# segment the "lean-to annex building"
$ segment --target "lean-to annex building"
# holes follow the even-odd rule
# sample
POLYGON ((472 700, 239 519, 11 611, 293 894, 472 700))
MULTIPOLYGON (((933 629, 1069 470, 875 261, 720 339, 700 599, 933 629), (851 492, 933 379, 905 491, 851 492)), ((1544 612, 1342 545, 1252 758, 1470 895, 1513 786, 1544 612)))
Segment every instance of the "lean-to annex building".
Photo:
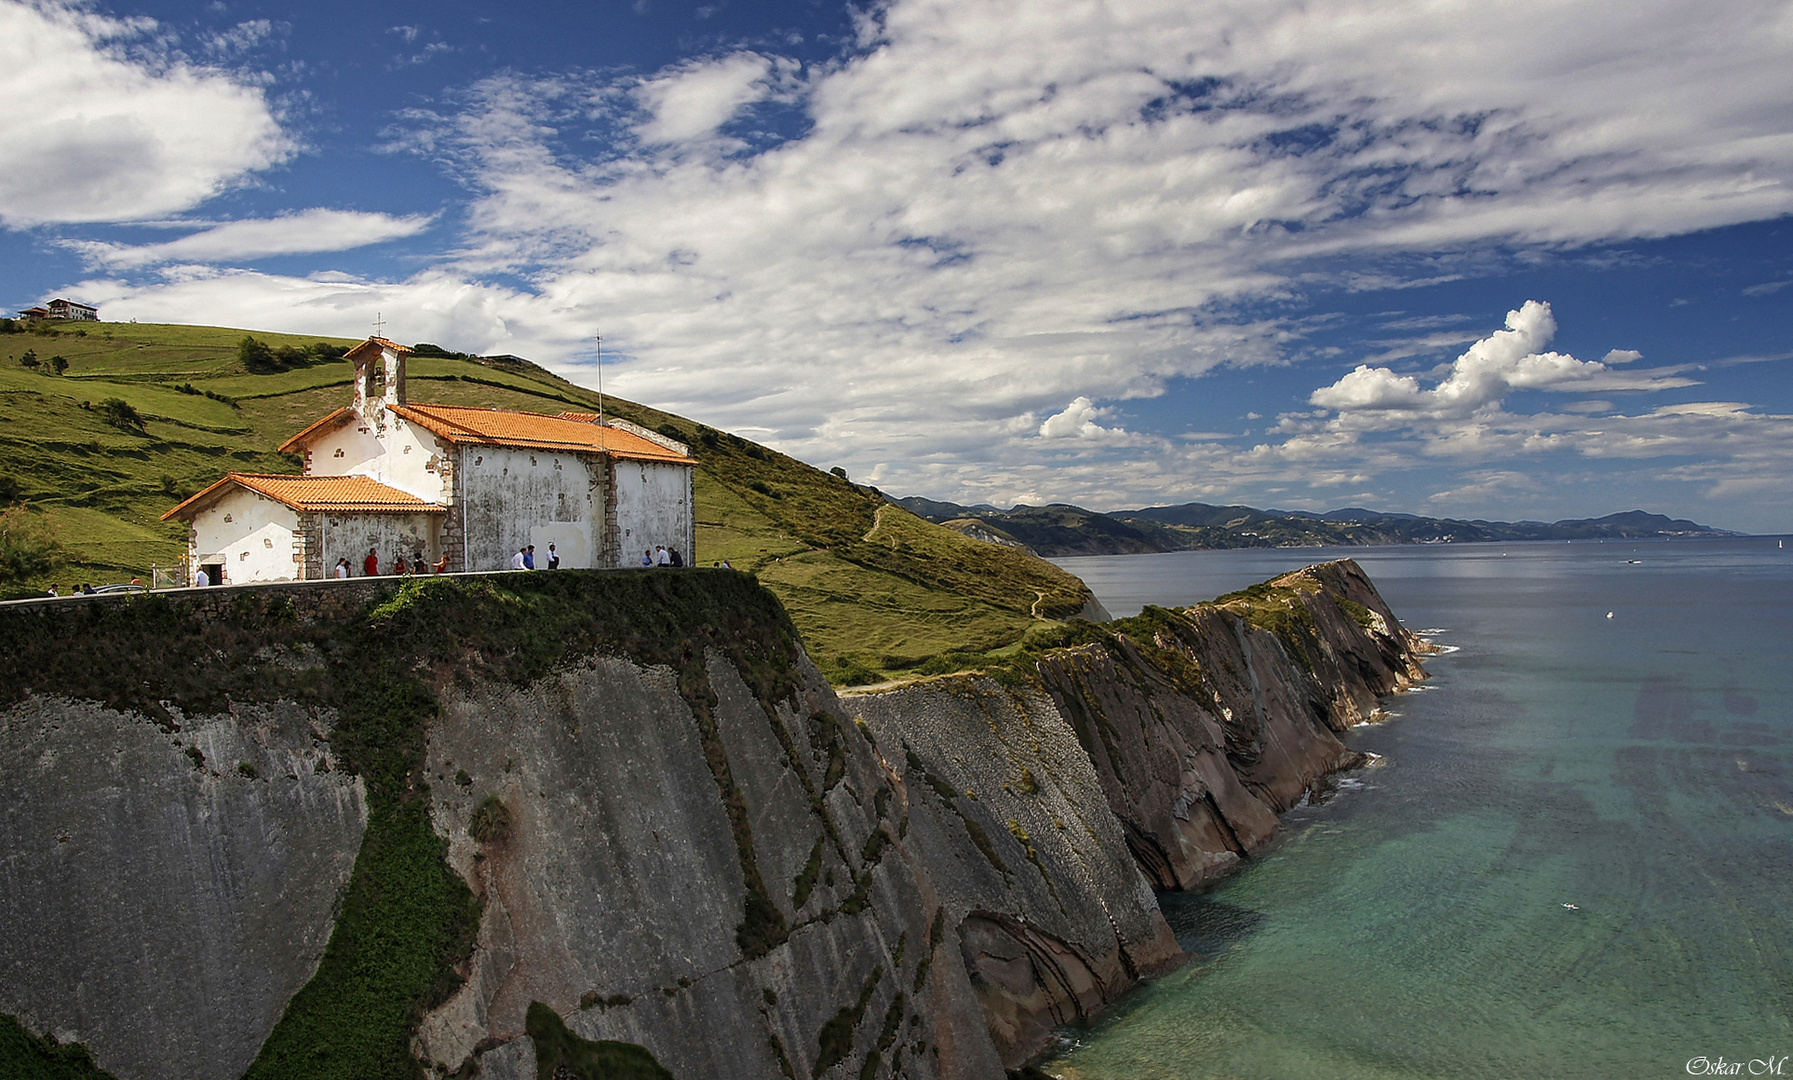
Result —
POLYGON ((444 565, 450 571, 507 569, 519 550, 533 544, 538 568, 546 567, 551 543, 563 568, 638 566, 641 551, 663 545, 679 548, 689 562, 695 557, 694 462, 684 444, 626 422, 585 413, 543 414, 496 409, 410 403, 406 394, 406 347, 375 336, 348 352, 356 370, 352 400, 295 435, 279 449, 303 456, 303 475, 229 474, 163 515, 189 524, 188 571, 206 569, 212 584, 325 578, 343 558, 359 577, 370 551, 375 551, 382 574, 402 556, 408 564, 444 565))

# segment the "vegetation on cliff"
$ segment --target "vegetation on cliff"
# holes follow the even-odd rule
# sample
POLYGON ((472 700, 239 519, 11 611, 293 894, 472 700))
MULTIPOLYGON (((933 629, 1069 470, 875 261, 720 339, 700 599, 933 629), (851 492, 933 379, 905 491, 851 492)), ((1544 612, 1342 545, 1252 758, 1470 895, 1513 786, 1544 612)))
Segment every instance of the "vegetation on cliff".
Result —
POLYGON ((553 1009, 538 1001, 531 1003, 527 1011, 526 1030, 535 1046, 539 1075, 563 1080, 673 1080, 672 1076, 643 1046, 607 1040, 586 1040, 571 1032, 553 1009))
MULTIPOLYGON (((36 562, 12 577, 33 585, 143 576, 152 562, 173 563, 185 552, 181 528, 158 519, 173 503, 230 471, 298 472, 299 462, 273 448, 344 401, 353 380, 350 365, 332 354, 352 341, 255 332, 252 349, 237 328, 99 323, 41 325, 0 339, 0 488, 10 484, 30 507, 20 525, 39 524, 60 543, 67 565, 36 562), (22 366, 16 356, 28 347, 67 358, 66 372, 22 366), (114 422, 122 407, 136 422, 114 422)), ((1039 619, 1064 619, 1081 609, 1089 594, 1078 579, 1021 551, 980 543, 889 506, 879 492, 715 428, 607 395, 604 411, 687 442, 697 460, 698 563, 726 562, 756 575, 787 605, 815 662, 837 683, 862 683, 909 671, 951 649, 982 653, 1014 644, 1039 619)), ((597 410, 597 395, 516 358, 474 358, 426 344, 408 362, 409 394, 416 401, 549 412, 597 410)))
MULTIPOLYGON (((704 661, 711 650, 725 654, 763 703, 786 700, 794 692, 799 651, 796 631, 772 595, 743 573, 689 570, 614 574, 579 572, 409 579, 376 603, 319 597, 326 610, 302 609, 277 592, 151 594, 98 602, 0 608, 0 635, 17 646, 0 656, 0 709, 35 693, 82 698, 156 719, 174 731, 186 715, 228 711, 232 701, 283 699, 335 712, 331 746, 344 766, 364 779, 370 808, 367 828, 330 942, 311 982, 295 996, 246 1076, 336 1078, 421 1077, 409 1040, 419 1017, 454 992, 478 925, 480 908, 445 860, 445 842, 432 828, 423 753, 426 727, 438 711, 437 687, 453 681, 500 681, 522 686, 580 655, 611 654, 675 669, 681 693, 701 719, 715 704, 704 661), (270 627, 278 628, 278 649, 270 646, 270 627)), ((743 952, 763 952, 787 933, 757 869, 753 841, 723 756, 711 765, 731 814, 749 893, 742 919, 743 952)), ((31 1060, 15 1047, 0 1066, 31 1060)), ((41 1057, 47 1050, 34 1041, 25 1048, 41 1057)))
MULTIPOLYGON (((720 913, 738 948, 717 971, 730 981, 787 939, 911 894, 873 886, 877 866, 900 854, 884 885, 930 842, 989 884, 934 907, 930 927, 915 903, 881 932, 897 942, 808 1015, 802 1044, 767 1036, 784 1076, 820 1075, 854 1058, 863 1080, 923 1049, 907 996, 920 1003, 936 953, 969 913, 991 958, 1020 943, 1153 942, 1149 924, 1125 932, 1095 883, 1129 891, 1121 861, 1157 859, 1160 884, 1192 880, 1215 861, 1171 862, 1209 840, 1248 854, 1270 833, 1230 830, 1242 806, 1269 821, 1345 752, 1316 726, 1336 718, 1324 695, 1356 678, 1358 695, 1393 688, 1401 671, 1378 665, 1377 649, 1399 650, 1404 634, 1351 563, 1292 574, 1186 613, 1154 608, 1111 625, 1043 622, 983 666, 1009 685, 1045 686, 1096 770, 1053 770, 1076 745, 1042 746, 1049 730, 1028 719, 1047 699, 964 678, 911 689, 940 699, 927 715, 877 716, 873 698, 858 699, 870 718, 850 724, 806 686, 797 630, 773 595, 746 574, 708 569, 367 579, 287 589, 211 590, 1 607, 0 711, 34 694, 92 700, 177 730, 197 716, 278 699, 308 710, 337 762, 367 785, 368 826, 321 962, 262 1045, 248 1077, 423 1077, 412 1046, 422 1015, 455 992, 470 964, 481 909, 449 865, 429 781, 467 788, 464 827, 479 843, 503 846, 506 830, 542 820, 479 791, 449 760, 426 770, 425 742, 446 701, 476 701, 496 684, 524 688, 600 654, 666 669, 696 723, 700 799, 713 778, 740 863, 720 913), (737 714, 724 706, 708 673, 719 654, 766 712, 775 744, 742 756, 737 714), (818 821, 800 829, 748 802, 767 791, 763 766, 776 759, 785 800, 810 803, 818 821), (1211 786, 1207 801, 1181 801, 1191 748, 1238 782, 1211 786), (1109 864, 1099 875, 1077 845, 1107 798, 1109 864), (850 835, 829 809, 831 788, 858 770, 839 807, 856 801, 871 825, 850 835), (1275 763, 1257 751, 1266 731, 1287 748, 1305 732, 1318 751, 1275 763), (1220 837, 1176 832, 1177 806, 1225 826, 1220 837), (1153 782, 1151 746, 1174 747, 1170 783, 1153 782), (861 736, 877 739, 889 758, 876 770, 861 736), (975 913, 1005 911, 1020 903, 1026 922, 975 913), (911 833, 910 810, 937 795, 911 833), (1081 920, 1096 937, 1067 936, 1081 920), (1289 661, 1305 648, 1307 675, 1289 661)), ((539 1003, 525 1017, 544 1076, 665 1075, 641 1046, 581 1039, 539 1003)), ((0 1072, 75 1054, 22 1029, 11 1044, 0 1029, 0 1072)), ((1176 949, 1160 921, 1165 954, 1145 950, 1140 967, 1116 952, 1102 999, 1176 949)), ((601 980, 579 1000, 582 1008, 628 1006, 634 998, 601 980)), ((1064 1006, 1083 1016, 1090 1003, 1066 998, 1044 1010, 1026 990, 1029 1033, 1064 1006)), ((1030 1033, 998 1047, 1016 1060, 1037 1050, 1030 1033)), ((888 513, 868 531, 875 543, 890 524, 888 513)), ((669 1063, 667 1043, 640 1035, 669 1063)))
MULTIPOLYGON (((1275 635, 1292 660, 1310 675, 1316 674, 1316 659, 1324 649, 1310 605, 1319 594, 1365 630, 1374 628, 1378 617, 1366 607, 1329 588, 1310 567, 1179 611, 1148 604, 1138 615, 1096 623, 1081 620, 1040 624, 1030 629, 1015 646, 981 655, 964 650, 940 655, 921 667, 924 673, 943 674, 962 672, 987 675, 1010 687, 1037 685, 1039 661, 1058 650, 1097 645, 1123 664, 1145 663, 1172 685, 1198 690, 1203 686, 1203 671, 1193 655, 1204 632, 1190 617, 1198 609, 1212 609, 1243 618, 1250 625, 1275 635)), ((1090 733, 1079 727, 1079 735, 1088 748, 1090 733)))
POLYGON ((86 1048, 77 1044, 60 1044, 51 1036, 37 1036, 27 1031, 12 1017, 0 1015, 0 1064, 6 1075, 35 1080, 117 1080, 114 1076, 95 1066, 86 1048))

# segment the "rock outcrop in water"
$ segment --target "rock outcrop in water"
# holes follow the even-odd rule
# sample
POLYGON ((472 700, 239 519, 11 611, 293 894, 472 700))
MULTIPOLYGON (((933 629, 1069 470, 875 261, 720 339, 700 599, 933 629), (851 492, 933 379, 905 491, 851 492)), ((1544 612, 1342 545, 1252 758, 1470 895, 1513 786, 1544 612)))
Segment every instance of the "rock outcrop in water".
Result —
POLYGON ((0 631, 20 648, 0 661, 4 877, 0 884, 0 1015, 0 1065, 20 1070, 77 1042, 116 1077, 479 1076, 994 1077, 1039 1052, 1056 1024, 1096 1013, 1132 985, 1182 959, 1151 888, 1200 885, 1265 845, 1281 812, 1355 757, 1336 737, 1419 672, 1411 640, 1352 563, 1305 570, 1218 605, 1047 632, 1006 669, 839 697, 803 655, 783 609, 749 578, 726 572, 572 573, 334 583, 16 606, 0 611, 0 631))

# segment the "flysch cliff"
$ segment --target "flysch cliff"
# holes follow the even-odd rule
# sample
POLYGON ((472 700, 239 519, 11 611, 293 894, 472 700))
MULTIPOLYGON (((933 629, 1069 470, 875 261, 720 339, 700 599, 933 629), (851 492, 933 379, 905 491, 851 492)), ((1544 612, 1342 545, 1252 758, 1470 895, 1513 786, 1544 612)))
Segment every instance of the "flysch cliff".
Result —
POLYGON ((398 582, 382 579, 14 605, 0 609, 0 634, 19 647, 0 659, 0 875, 0 1068, 136 1078, 329 1077, 999 1077, 1047 1047, 1053 1026, 1091 1014, 1182 958, 1152 888, 1198 886, 1265 846, 1282 811, 1356 759, 1337 736, 1420 672, 1411 639, 1353 563, 1314 567, 1216 605, 1045 632, 1006 669, 839 697, 808 661, 782 608, 749 577, 726 571, 518 574, 398 582))
POLYGON ((1307 796, 1327 774, 1362 763, 1337 737, 1378 714, 1378 699, 1426 677, 1418 658, 1429 646, 1405 630, 1354 560, 1343 560, 1306 569, 1206 605, 1175 612, 1151 609, 1141 617, 1113 625, 1102 643, 1057 650, 1040 659, 1038 673, 1093 763, 1109 806, 1126 828, 1128 842, 1142 870, 1157 889, 1194 888, 1232 869, 1239 859, 1261 849, 1277 829, 1277 816, 1307 796))

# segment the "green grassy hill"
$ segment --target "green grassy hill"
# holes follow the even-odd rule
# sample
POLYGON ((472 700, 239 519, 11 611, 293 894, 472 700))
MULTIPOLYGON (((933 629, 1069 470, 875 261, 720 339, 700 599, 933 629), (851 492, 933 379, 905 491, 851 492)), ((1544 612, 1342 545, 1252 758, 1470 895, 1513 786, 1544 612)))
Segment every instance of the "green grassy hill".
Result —
MULTIPOLYGON (((18 584, 36 587, 122 580, 182 557, 184 531, 158 518, 176 502, 231 471, 299 472, 298 460, 274 450, 286 439, 349 398, 351 364, 335 358, 265 373, 250 372, 237 356, 246 333, 273 347, 309 348, 318 338, 237 329, 172 325, 89 323, 44 325, 0 336, 0 491, 14 488, 29 510, 10 514, 8 526, 39 527, 61 545, 61 562, 51 571, 26 572, 18 584)), ((973 541, 891 505, 878 493, 734 435, 608 395, 605 411, 689 443, 697 460, 698 562, 724 561, 759 576, 787 605, 815 659, 838 684, 860 683, 941 666, 943 657, 965 658, 1013 649, 1030 626, 1075 615, 1089 595, 1077 578, 1018 550, 973 541)), ((408 364, 408 394, 413 401, 537 411, 597 410, 597 395, 523 361, 418 356, 408 364)), ((348 347, 352 339, 322 339, 327 346, 348 347)))

